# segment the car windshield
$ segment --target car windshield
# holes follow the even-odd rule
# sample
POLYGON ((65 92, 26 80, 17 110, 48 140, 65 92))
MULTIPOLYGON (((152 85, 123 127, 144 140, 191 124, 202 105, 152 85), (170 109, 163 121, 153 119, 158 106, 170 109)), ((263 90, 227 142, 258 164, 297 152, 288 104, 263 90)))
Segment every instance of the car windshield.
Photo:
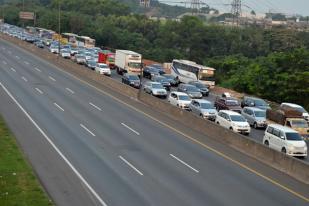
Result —
POLYGON ((131 75, 127 77, 131 80, 139 80, 139 77, 135 75, 131 75))
POLYGON ((82 55, 77 55, 76 58, 84 58, 84 56, 82 55))
POLYGON ((266 112, 264 111, 254 111, 256 117, 262 117, 266 118, 266 112))
POLYGON ((232 121, 237 122, 246 122, 246 121, 242 116, 238 115, 230 115, 232 121))
POLYGON ((175 78, 171 75, 164 75, 165 78, 171 80, 173 80, 175 78))
POLYGON ((286 133, 286 136, 287 140, 294 141, 299 141, 303 140, 301 136, 297 133, 293 132, 288 132, 290 133, 286 133))
POLYGON ((226 100, 226 105, 232 106, 236 106, 239 105, 238 101, 236 100, 226 100))
POLYGON ((201 108, 204 109, 214 109, 214 105, 213 107, 212 104, 208 103, 201 103, 201 108))
POLYGON ((130 62, 128 66, 132 68, 136 68, 139 69, 141 68, 141 63, 138 63, 130 62))
POLYGON ((178 98, 180 100, 190 100, 190 97, 185 95, 179 95, 178 98))
POLYGON ((292 126, 298 128, 308 128, 308 123, 304 120, 292 120, 292 126))
POLYGON ((207 88, 207 86, 201 83, 195 83, 194 85, 199 88, 207 88))
POLYGON ((187 91, 192 92, 199 92, 199 89, 194 86, 187 86, 187 91))
POLYGON ((263 100, 255 100, 254 103, 255 101, 255 106, 268 106, 266 102, 263 100))
POLYGON ((160 84, 152 84, 152 87, 156 89, 163 89, 163 86, 160 84))
POLYGON ((65 49, 64 50, 63 48, 62 53, 69 53, 69 51, 65 49))
POLYGON ((99 67, 102 68, 108 68, 108 66, 103 64, 100 64, 99 67))

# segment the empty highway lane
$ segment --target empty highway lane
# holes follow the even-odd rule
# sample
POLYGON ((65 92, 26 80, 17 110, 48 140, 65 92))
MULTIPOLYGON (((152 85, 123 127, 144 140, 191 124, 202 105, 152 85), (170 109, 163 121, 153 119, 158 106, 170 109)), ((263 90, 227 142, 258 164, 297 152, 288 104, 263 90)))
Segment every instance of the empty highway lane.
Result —
MULTIPOLYGON (((18 130, 18 125, 12 126, 13 122, 19 122, 18 115, 14 116, 15 112, 7 112, 15 110, 21 112, 40 134, 33 135, 26 131, 17 137, 29 141, 40 136, 41 140, 27 146, 27 154, 35 169, 39 163, 32 158, 31 153, 37 151, 52 153, 60 159, 45 163, 46 167, 57 168, 68 167, 65 171, 60 169, 52 170, 54 178, 46 178, 48 171, 36 171, 45 188, 57 205, 130 205, 134 206, 145 205, 187 205, 202 206, 209 205, 213 206, 226 205, 288 205, 308 205, 308 186, 294 180, 265 166, 261 166, 261 172, 280 176, 284 180, 282 184, 277 180, 273 182, 261 177, 260 173, 250 171, 206 148, 191 141, 175 131, 152 119, 69 75, 65 73, 46 62, 0 39, 0 110, 6 118, 10 119, 9 124, 12 129, 18 130), (65 201, 61 193, 53 191, 65 186, 72 201, 65 201), (68 187, 71 182, 73 188, 68 187), (62 179, 65 185, 60 184, 62 179)), ((261 164, 239 153, 230 153, 231 158, 236 154, 239 159, 245 159, 247 164, 261 164)), ((223 146, 217 148, 229 156, 227 149, 223 146)), ((22 121, 20 127, 27 123, 22 121)))

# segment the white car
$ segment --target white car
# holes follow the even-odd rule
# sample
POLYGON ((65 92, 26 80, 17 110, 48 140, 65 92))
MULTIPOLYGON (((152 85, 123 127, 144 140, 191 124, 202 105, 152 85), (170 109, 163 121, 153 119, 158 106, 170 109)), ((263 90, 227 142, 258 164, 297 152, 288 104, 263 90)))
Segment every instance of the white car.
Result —
POLYGON ((222 110, 218 112, 215 122, 220 125, 235 132, 247 135, 249 135, 251 130, 249 123, 247 122, 245 118, 238 113, 233 111, 227 110, 222 110))
POLYGON ((191 99, 186 93, 180 92, 171 92, 168 98, 168 102, 173 105, 182 108, 180 109, 184 109, 189 110, 189 104, 191 103, 191 99))
POLYGON ((285 153, 290 156, 294 156, 307 157, 307 147, 306 143, 298 132, 288 127, 287 127, 280 125, 274 124, 272 124, 268 126, 263 139, 263 143, 271 148, 281 152, 285 153))
POLYGON ((56 46, 50 46, 49 50, 50 50, 51 53, 53 53, 57 54, 59 50, 57 49, 60 49, 56 46))
POLYGON ((60 51, 60 55, 64 58, 70 58, 71 56, 70 50, 66 49, 61 49, 60 51))
POLYGON ((108 65, 103 63, 97 63, 96 68, 95 66, 95 71, 99 73, 100 74, 105 74, 103 75, 111 76, 111 71, 108 65))
POLYGON ((144 86, 144 90, 145 92, 153 95, 154 96, 166 98, 167 94, 167 93, 166 89, 162 86, 162 84, 157 82, 153 82, 149 81, 150 82, 146 82, 144 86))

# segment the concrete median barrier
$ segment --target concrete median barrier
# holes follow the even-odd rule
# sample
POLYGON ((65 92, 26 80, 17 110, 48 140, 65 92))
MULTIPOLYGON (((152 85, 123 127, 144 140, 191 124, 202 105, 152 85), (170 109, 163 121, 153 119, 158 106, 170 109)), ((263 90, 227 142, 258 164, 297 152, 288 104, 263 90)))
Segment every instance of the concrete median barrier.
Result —
POLYGON ((187 111, 182 110, 144 92, 138 93, 138 90, 135 89, 121 83, 111 78, 99 75, 92 71, 67 59, 59 58, 55 55, 47 51, 38 48, 33 45, 8 36, 6 35, 0 34, 0 38, 4 39, 22 48, 27 50, 66 71, 90 83, 99 84, 107 87, 124 95, 138 99, 145 104, 177 121, 178 121, 199 132, 200 132, 206 136, 229 146, 258 160, 293 177, 298 180, 307 184, 309 184, 309 164, 303 161, 297 160, 299 159, 289 157, 279 152, 273 150, 260 143, 246 137, 223 128, 213 122, 205 120, 187 111))

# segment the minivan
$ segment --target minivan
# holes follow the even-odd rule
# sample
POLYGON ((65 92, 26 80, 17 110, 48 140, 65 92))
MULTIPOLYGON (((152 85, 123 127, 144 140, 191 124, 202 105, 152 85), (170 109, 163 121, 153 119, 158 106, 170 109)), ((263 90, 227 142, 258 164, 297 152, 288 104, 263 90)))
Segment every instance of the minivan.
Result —
POLYGON ((263 139, 263 143, 273 149, 284 153, 290 156, 308 157, 307 156, 307 147, 306 143, 298 132, 288 127, 276 124, 270 124, 267 128, 263 139))

